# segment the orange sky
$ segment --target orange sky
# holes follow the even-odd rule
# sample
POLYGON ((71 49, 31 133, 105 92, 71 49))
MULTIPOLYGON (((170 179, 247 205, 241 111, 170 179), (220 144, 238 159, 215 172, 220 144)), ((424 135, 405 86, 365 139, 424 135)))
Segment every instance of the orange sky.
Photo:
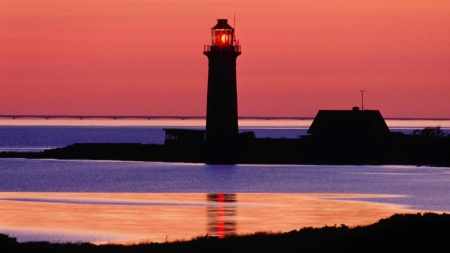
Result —
POLYGON ((360 104, 360 88, 365 90, 365 108, 379 109, 385 117, 450 117, 450 0, 382 0, 372 1, 350 0, 213 0, 0 0, 0 114, 71 114, 94 115, 206 115, 207 58, 202 54, 203 45, 210 43, 210 28, 215 25, 217 18, 228 18, 231 24, 236 12, 236 34, 242 46, 242 54, 237 60, 239 111, 240 116, 314 116, 319 109, 347 109, 360 104))

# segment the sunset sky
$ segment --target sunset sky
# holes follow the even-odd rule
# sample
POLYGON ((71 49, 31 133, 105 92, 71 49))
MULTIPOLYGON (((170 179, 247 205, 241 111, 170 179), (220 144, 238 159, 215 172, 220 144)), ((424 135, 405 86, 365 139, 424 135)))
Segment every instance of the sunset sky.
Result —
POLYGON ((242 46, 242 54, 237 60, 239 116, 314 116, 319 109, 348 109, 361 104, 360 88, 365 90, 365 108, 378 109, 386 117, 450 118, 450 1, 444 0, 228 0, 0 0, 0 114, 153 115, 206 115, 207 57, 202 54, 204 45, 210 43, 210 28, 216 24, 217 18, 228 18, 231 25, 236 14, 236 35, 242 46))

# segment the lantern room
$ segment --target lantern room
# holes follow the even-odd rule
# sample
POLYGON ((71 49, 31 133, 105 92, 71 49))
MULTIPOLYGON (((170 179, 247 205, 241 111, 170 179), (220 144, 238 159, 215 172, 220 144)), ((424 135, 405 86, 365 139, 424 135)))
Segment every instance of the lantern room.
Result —
POLYGON ((211 32, 212 42, 211 46, 218 46, 222 47, 229 46, 233 46, 234 42, 234 29, 227 23, 227 19, 218 19, 218 23, 212 28, 211 32))

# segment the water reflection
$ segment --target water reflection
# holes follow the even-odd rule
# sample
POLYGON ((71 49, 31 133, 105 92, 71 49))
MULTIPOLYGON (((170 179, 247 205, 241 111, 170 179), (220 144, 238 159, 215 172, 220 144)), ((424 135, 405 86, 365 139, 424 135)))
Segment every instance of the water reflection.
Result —
POLYGON ((399 197, 392 195, 360 194, 285 194, 251 193, 121 193, 64 193, 26 192, 0 192, 0 232, 16 236, 21 240, 44 240, 65 241, 71 238, 100 243, 121 243, 158 242, 181 240, 186 240, 207 234, 221 238, 233 234, 246 234, 261 231, 287 231, 304 227, 320 227, 325 225, 344 224, 351 226, 370 224, 395 213, 414 212, 419 210, 407 210, 400 206, 389 204, 365 202, 362 200, 399 197))
POLYGON ((232 193, 208 193, 207 196, 207 201, 209 202, 218 203, 215 205, 207 206, 207 228, 208 234, 212 236, 216 236, 222 238, 229 235, 236 234, 236 206, 229 204, 236 202, 236 194, 232 193))

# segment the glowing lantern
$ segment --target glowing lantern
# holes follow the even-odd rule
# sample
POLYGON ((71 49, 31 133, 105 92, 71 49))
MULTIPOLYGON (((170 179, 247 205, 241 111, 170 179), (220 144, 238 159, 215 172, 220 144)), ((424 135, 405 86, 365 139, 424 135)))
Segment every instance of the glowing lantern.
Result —
POLYGON ((234 33, 234 29, 227 23, 227 19, 218 19, 218 23, 212 29, 211 35, 212 37, 212 46, 221 46, 219 47, 228 46, 233 46, 234 33))

